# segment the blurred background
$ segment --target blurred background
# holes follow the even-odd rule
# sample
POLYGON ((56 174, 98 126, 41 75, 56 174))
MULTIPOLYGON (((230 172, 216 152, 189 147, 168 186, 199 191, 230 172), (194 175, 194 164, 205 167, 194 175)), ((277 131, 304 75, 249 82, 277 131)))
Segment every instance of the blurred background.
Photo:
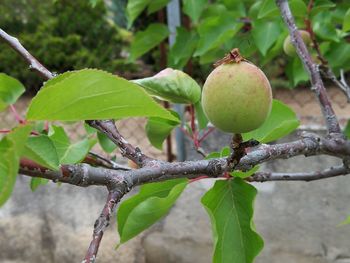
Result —
MULTIPOLYGON (((193 1, 161 0, 148 1, 126 0, 46 0, 0 0, 0 27, 20 40, 22 44, 50 70, 57 73, 84 68, 99 68, 119 75, 127 79, 137 79, 152 76, 167 66, 185 71, 202 85, 213 68, 212 64, 234 47, 240 48, 242 55, 260 67, 270 80, 273 90, 273 96, 290 106, 296 113, 301 122, 298 132, 306 130, 323 134, 325 129, 320 109, 308 82, 308 76, 297 57, 287 56, 283 51, 283 43, 288 33, 272 1, 202 0, 193 1)), ((336 227, 350 212, 350 179, 344 177, 309 183, 272 183, 256 184, 259 193, 256 204, 256 225, 265 240, 265 248, 255 262, 327 262, 350 263, 350 227, 336 227)), ((79 189, 64 185, 58 187, 52 183, 40 187, 34 192, 30 191, 28 178, 19 177, 14 194, 8 203, 0 209, 0 262, 77 262, 81 260, 91 236, 93 224, 104 202, 105 189, 79 189)), ((99 262, 132 262, 136 263, 177 262, 211 262, 211 226, 199 200, 212 183, 204 180, 191 184, 183 194, 169 216, 141 235, 115 251, 118 235, 113 224, 104 238, 99 256, 99 262)), ((335 76, 349 81, 350 59, 350 26, 344 22, 350 6, 349 1, 315 1, 312 11, 308 7, 309 1, 293 0, 289 2, 300 28, 313 27, 320 55, 314 46, 309 46, 312 56, 325 67, 331 68, 335 76)), ((145 132, 146 119, 137 118, 118 121, 118 127, 127 140, 141 148, 145 153, 164 160, 185 159, 199 159, 192 142, 186 137, 173 133, 163 145, 163 149, 157 149, 150 144, 145 132)), ((31 99, 44 83, 10 47, 0 41, 0 71, 20 80, 26 86, 26 94, 14 105, 23 116, 31 99)), ((280 172, 318 170, 337 163, 334 159, 327 157, 300 158, 270 163, 262 168, 280 172)), ((343 128, 347 125, 350 114, 350 106, 344 93, 330 80, 325 77, 325 82, 335 110, 343 128)), ((208 152, 218 150, 229 143, 229 137, 215 130, 208 138, 203 146, 208 152)), ((126 162, 115 148, 103 138, 99 137, 94 151, 117 160, 122 163, 126 162)), ((64 123, 65 130, 69 133, 73 141, 87 136, 88 132, 82 123, 64 123)), ((9 109, 0 114, 0 129, 11 128, 17 125, 9 109)), ((186 115, 187 107, 165 104, 164 107, 172 107, 186 115)), ((296 132, 284 140, 296 139, 296 132)))

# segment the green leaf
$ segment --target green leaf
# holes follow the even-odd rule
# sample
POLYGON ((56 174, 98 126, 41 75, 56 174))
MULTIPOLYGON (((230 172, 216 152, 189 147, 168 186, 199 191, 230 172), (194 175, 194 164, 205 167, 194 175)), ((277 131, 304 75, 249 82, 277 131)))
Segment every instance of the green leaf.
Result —
MULTIPOLYGON (((274 0, 264 0, 258 14, 258 19, 259 19, 267 17, 273 17, 280 16, 280 12, 278 9, 274 0)), ((290 2, 289 0, 289 5, 292 12, 295 17, 304 17, 307 13, 307 7, 303 0, 291 0, 290 2)))
POLYGON ((318 14, 313 18, 312 23, 313 29, 316 35, 324 40, 328 40, 336 42, 340 42, 340 37, 338 36, 337 31, 333 23, 332 18, 329 14, 328 10, 318 14))
POLYGON ((115 119, 135 116, 156 117, 161 117, 167 119, 173 119, 172 115, 160 105, 153 100, 144 90, 137 85, 124 79, 103 71, 92 69, 87 69, 65 73, 58 77, 60 81, 53 79, 54 85, 49 80, 31 102, 27 115, 27 120, 60 120, 71 121, 82 120, 105 119, 115 119), (65 77, 66 73, 69 76, 65 77))
POLYGON ((335 43, 331 43, 329 51, 325 54, 326 58, 329 62, 333 70, 339 70, 340 68, 345 69, 349 69, 350 67, 350 44, 344 41, 345 42, 335 43))
MULTIPOLYGON (((94 6, 95 8, 97 4, 103 1, 101 0, 89 0, 90 5, 94 8, 94 6)), ((32 178, 35 179, 37 178, 32 178)), ((58 0, 54 0, 56 1, 58 0)))
POLYGON ((325 10, 329 11, 331 8, 336 6, 336 4, 331 1, 327 0, 316 0, 314 3, 311 13, 312 17, 313 16, 317 14, 322 11, 326 11, 325 10))
POLYGON ((267 52, 270 47, 275 43, 279 36, 281 32, 281 29, 278 21, 259 20, 261 21, 256 21, 253 26, 252 33, 253 38, 256 45, 258 49, 262 54, 262 55, 266 55, 267 52))
POLYGON ((150 14, 153 13, 161 9, 166 6, 169 2, 171 0, 153 0, 149 3, 147 11, 149 15, 150 14))
POLYGON ((112 153, 116 148, 117 146, 104 134, 100 132, 97 132, 97 135, 98 141, 104 151, 108 153, 112 153))
POLYGON ((267 17, 273 17, 279 15, 279 11, 274 0, 264 0, 262 3, 258 13, 258 19, 264 18, 267 17))
POLYGON ((169 33, 168 29, 164 24, 154 23, 150 25, 149 25, 145 31, 139 31, 135 34, 135 38, 131 44, 129 61, 131 61, 131 62, 135 60, 155 47, 161 43, 164 39, 168 37, 169 33))
POLYGON ((23 156, 45 167, 49 168, 53 170, 58 170, 59 166, 59 158, 55 147, 53 143, 47 135, 40 135, 35 137, 29 137, 23 151, 23 156))
POLYGON ((348 218, 341 222, 338 226, 341 226, 350 224, 350 216, 348 216, 348 218))
POLYGON ((210 50, 216 48, 226 41, 234 37, 234 35, 242 28, 242 23, 237 23, 235 19, 229 12, 225 12, 220 16, 210 17, 203 21, 199 26, 198 30, 200 38, 198 44, 197 48, 193 56, 201 56, 210 50))
POLYGON ((293 58, 295 59, 290 60, 290 61, 287 65, 286 69, 287 75, 290 80, 292 84, 292 88, 297 86, 299 83, 304 82, 309 80, 309 76, 301 61, 298 57, 293 58))
POLYGON ((222 148, 220 152, 212 152, 205 157, 206 160, 216 158, 221 158, 229 156, 230 152, 230 148, 227 146, 226 146, 222 148))
POLYGON ((135 19, 138 17, 151 1, 152 0, 128 0, 128 5, 127 3, 126 11, 128 19, 128 28, 130 28, 135 19))
POLYGON ((19 166, 19 157, 23 149, 24 145, 31 130, 31 125, 22 126, 15 129, 10 133, 3 138, 0 142, 0 206, 2 206, 8 199, 11 195, 15 184, 19 166))
POLYGON ((194 104, 196 118, 199 126, 199 129, 203 129, 207 127, 208 121, 208 120, 204 112, 202 107, 201 100, 200 100, 194 104))
POLYGON ((224 180, 216 181, 214 187, 207 192, 203 197, 201 201, 210 216, 213 230, 214 248, 213 263, 251 263, 263 248, 263 240, 255 230, 253 219, 253 203, 257 192, 255 188, 238 177, 232 180, 224 180))
POLYGON ((177 179, 163 182, 147 184, 142 186, 139 193, 128 199, 120 205, 117 215, 118 229, 120 237, 120 244, 124 243, 152 225, 168 213, 168 212, 187 185, 188 181, 187 179, 177 179))
POLYGON ((201 93, 201 89, 195 80, 185 73, 181 71, 172 69, 170 68, 166 68, 154 76, 142 79, 134 80, 132 81, 138 84, 144 88, 149 94, 155 96, 160 99, 166 100, 175 103, 181 103, 186 104, 195 103, 200 100, 201 93))
POLYGON ((51 126, 49 137, 53 143, 56 149, 60 164, 74 164, 79 162, 84 159, 84 157, 89 153, 90 147, 89 140, 85 139, 72 145, 69 139, 63 128, 58 126, 51 126))
POLYGON ((3 73, 0 73, 0 111, 4 110, 8 105, 15 103, 18 98, 24 93, 25 89, 23 85, 17 80, 3 73))
POLYGON ((195 31, 188 31, 184 28, 182 27, 178 27, 177 30, 175 43, 174 44, 171 48, 169 54, 169 59, 168 63, 169 67, 178 69, 182 69, 187 63, 192 56, 198 42, 198 36, 195 31))
POLYGON ((342 28, 344 32, 349 31, 350 29, 350 8, 349 8, 346 13, 344 17, 343 24, 342 28))
POLYGON ((244 140, 255 139, 263 143, 274 141, 287 135, 296 129, 299 125, 299 121, 296 115, 291 108, 281 102, 277 100, 273 100, 272 110, 269 116, 262 126, 257 129, 253 131, 248 133, 244 133, 243 136, 244 140))
POLYGON ((343 133, 344 133, 345 136, 349 139, 350 139, 350 120, 348 120, 348 121, 343 133))
POLYGON ((183 0, 183 12, 191 18, 192 22, 196 24, 198 21, 200 17, 203 10, 208 2, 207 0, 183 0))
POLYGON ((42 178, 31 178, 30 185, 30 187, 33 192, 41 185, 46 185, 49 181, 48 179, 42 178))
POLYGON ((251 169, 245 172, 241 171, 234 171, 230 173, 231 176, 236 177, 242 178, 246 178, 252 175, 258 171, 260 167, 258 166, 260 165, 257 165, 255 166, 251 169))
POLYGON ((181 123, 180 119, 177 113, 176 112, 172 112, 178 119, 178 121, 173 121, 155 117, 149 118, 145 128, 147 136, 152 145, 157 148, 161 150, 162 149, 162 145, 164 141, 169 135, 173 129, 181 123))

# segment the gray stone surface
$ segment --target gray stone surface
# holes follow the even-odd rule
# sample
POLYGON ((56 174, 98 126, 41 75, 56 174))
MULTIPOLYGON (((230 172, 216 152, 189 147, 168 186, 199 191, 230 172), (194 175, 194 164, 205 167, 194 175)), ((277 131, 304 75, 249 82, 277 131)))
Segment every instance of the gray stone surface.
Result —
MULTIPOLYGON (((0 210, 0 262, 16 263, 61 262, 71 263, 81 262, 92 236, 93 225, 103 206, 106 195, 106 190, 99 187, 85 189, 67 185, 58 186, 52 183, 48 185, 41 187, 34 193, 29 189, 29 178, 19 176, 12 197, 0 210)), ((129 242, 127 246, 121 246, 117 252, 114 248, 118 241, 118 236, 115 227, 115 219, 113 216, 111 226, 105 234, 99 252, 99 262, 145 263, 145 260, 140 236, 129 242)))

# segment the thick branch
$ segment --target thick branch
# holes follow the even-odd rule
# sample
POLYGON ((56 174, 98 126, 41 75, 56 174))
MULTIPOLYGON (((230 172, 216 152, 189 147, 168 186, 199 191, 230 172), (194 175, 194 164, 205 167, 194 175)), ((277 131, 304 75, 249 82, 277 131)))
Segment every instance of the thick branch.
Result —
POLYGON ((290 10, 289 5, 287 0, 275 0, 281 12, 282 17, 288 28, 290 32, 291 40, 301 60, 309 74, 312 87, 316 94, 320 104, 325 120, 329 133, 341 133, 340 127, 336 116, 333 109, 322 80, 318 67, 318 65, 313 62, 305 44, 303 41, 301 36, 295 23, 294 18, 290 10))
POLYGON ((0 38, 1 38, 15 50, 29 65, 30 69, 35 71, 44 78, 46 79, 50 79, 54 77, 54 74, 53 74, 48 70, 33 56, 24 48, 17 38, 11 36, 1 29, 0 30, 0 38))
POLYGON ((282 173, 262 172, 258 172, 246 179, 249 181, 254 182, 279 181, 308 181, 306 182, 317 180, 329 178, 342 175, 346 175, 350 173, 350 169, 344 166, 338 166, 336 167, 332 167, 328 169, 321 171, 308 172, 300 173, 282 173))
MULTIPOLYGON (((37 167, 32 168, 21 165, 20 172, 25 175, 46 178, 53 180, 80 186, 99 185, 105 185, 109 187, 116 183, 129 185, 129 187, 146 183, 178 178, 195 178, 204 174, 210 177, 220 177, 228 168, 227 158, 219 158, 207 160, 190 161, 170 163, 156 160, 151 160, 144 168, 127 171, 93 167, 87 164, 82 164, 67 166, 62 166, 62 172, 54 172, 47 170, 42 170, 37 167)), ((262 145, 253 149, 242 158, 235 169, 246 171, 258 164, 277 159, 285 159, 300 155, 310 156, 320 154, 325 154, 338 157, 343 159, 350 156, 350 142, 342 138, 337 137, 324 139, 312 134, 304 134, 303 138, 293 142, 271 145, 262 145)))

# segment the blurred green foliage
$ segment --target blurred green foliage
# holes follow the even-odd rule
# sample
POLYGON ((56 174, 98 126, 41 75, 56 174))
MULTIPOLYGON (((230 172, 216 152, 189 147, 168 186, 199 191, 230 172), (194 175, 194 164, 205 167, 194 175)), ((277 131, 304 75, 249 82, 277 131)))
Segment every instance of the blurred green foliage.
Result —
MULTIPOLYGON (((69 70, 79 69, 87 67, 104 69, 111 72, 120 71, 128 67, 124 62, 120 54, 127 44, 123 39, 118 28, 113 23, 109 23, 106 18, 107 12, 103 1, 99 1, 94 7, 86 0, 58 0, 54 1, 28 0, 1 0, 0 7, 0 27, 12 35, 16 36, 26 48, 46 66, 51 71, 60 73, 69 70)), ((35 73, 29 71, 26 63, 20 59, 18 55, 4 43, 0 43, 0 72, 4 72, 22 81, 28 90, 35 91, 40 88, 42 81, 35 73)))
MULTIPOLYGON (((308 76, 298 57, 288 57, 283 51, 283 43, 288 34, 288 30, 284 23, 274 0, 259 0, 255 1, 249 0, 198 0, 194 1, 181 0, 182 26, 177 28, 177 32, 175 44, 169 48, 168 66, 177 69, 185 69, 187 63, 191 60, 191 76, 202 82, 213 68, 212 64, 221 58, 233 48, 238 47, 242 55, 260 67, 266 74, 274 87, 293 88, 308 81, 308 76), (184 23, 186 16, 189 23, 184 23)), ((346 0, 333 1, 325 0, 314 0, 312 9, 308 9, 309 0, 288 0, 291 10, 296 20, 298 28, 306 30, 306 21, 310 21, 314 33, 323 55, 328 61, 335 74, 339 75, 341 69, 349 72, 350 68, 350 1, 346 0)), ((129 26, 133 25, 137 35, 144 32, 135 26, 140 19, 144 21, 143 25, 150 27, 150 23, 145 22, 152 1, 148 0, 128 0, 127 5, 128 22, 129 26)), ((149 51, 153 51, 154 45, 149 45, 146 51, 144 41, 138 41, 135 37, 130 55, 130 59, 135 59, 149 51), (145 49, 143 54, 136 52, 140 48, 145 49)), ((316 50, 309 45, 312 57, 316 59, 316 50)))

